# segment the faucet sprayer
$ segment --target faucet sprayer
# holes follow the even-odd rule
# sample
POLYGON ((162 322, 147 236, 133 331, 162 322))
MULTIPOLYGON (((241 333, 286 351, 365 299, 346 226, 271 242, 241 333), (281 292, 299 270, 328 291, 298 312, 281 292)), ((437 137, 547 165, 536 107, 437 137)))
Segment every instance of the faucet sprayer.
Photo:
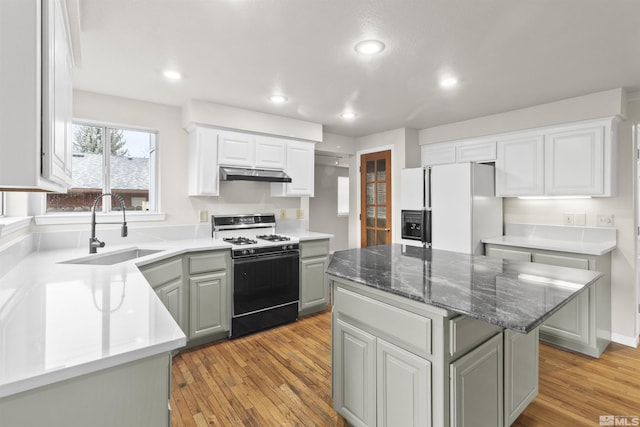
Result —
MULTIPOLYGON (((98 203, 103 197, 108 196, 115 197, 119 201, 123 215, 123 220, 121 228, 121 237, 127 237, 128 231, 126 220, 125 207, 124 199, 120 196, 114 193, 102 193, 96 197, 93 203, 92 209, 91 226, 91 236, 89 242, 89 254, 97 253, 97 247, 101 248, 105 246, 105 243, 96 238, 96 210, 98 203)), ((119 224, 117 223, 111 223, 107 222, 106 224, 119 224)))

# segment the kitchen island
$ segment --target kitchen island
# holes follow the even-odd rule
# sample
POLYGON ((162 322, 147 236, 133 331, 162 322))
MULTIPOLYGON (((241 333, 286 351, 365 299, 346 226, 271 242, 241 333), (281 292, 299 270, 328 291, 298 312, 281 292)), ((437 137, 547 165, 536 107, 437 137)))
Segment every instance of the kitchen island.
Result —
POLYGON ((501 426, 511 424, 537 395, 538 365, 538 326, 554 313, 597 282, 603 273, 539 264, 518 262, 394 244, 335 252, 326 272, 332 283, 334 301, 332 319, 333 396, 335 409, 353 425, 454 426, 474 425, 501 426))

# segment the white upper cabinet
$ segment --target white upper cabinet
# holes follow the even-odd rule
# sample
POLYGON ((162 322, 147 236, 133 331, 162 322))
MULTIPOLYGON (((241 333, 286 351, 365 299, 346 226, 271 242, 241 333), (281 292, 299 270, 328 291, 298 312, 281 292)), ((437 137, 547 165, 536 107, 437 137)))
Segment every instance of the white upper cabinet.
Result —
POLYGON ((603 125, 598 126, 572 129, 559 132, 548 133, 545 137, 545 194, 550 195, 600 195, 604 194, 605 177, 604 172, 604 137, 605 129, 603 125))
POLYGON ((314 164, 315 160, 314 156, 315 144, 311 143, 299 141, 288 141, 286 149, 286 166, 285 171, 292 178, 292 183, 271 183, 271 196, 314 196, 314 164))
POLYGON ((262 136, 257 136, 255 142, 255 165, 257 168, 276 169, 284 169, 286 165, 286 141, 277 138, 262 136))
POLYGON ((615 119, 602 119, 570 125, 538 129, 534 131, 519 133, 498 140, 498 154, 496 164, 496 195, 505 197, 514 196, 592 196, 596 197, 611 196, 615 194, 615 160, 617 153, 615 119))
POLYGON ((468 140, 466 141, 460 141, 423 145, 421 151, 421 163, 423 167, 444 164, 474 162, 490 162, 496 160, 496 140, 468 140))
POLYGON ((72 118, 72 77, 73 59, 65 1, 61 0, 0 1, 0 56, 11 59, 11 66, 3 68, 0 84, 0 155, 0 189, 20 189, 28 191, 64 191, 71 186, 72 118))
POLYGON ((196 126, 189 132, 188 167, 188 194, 191 196, 219 196, 219 171, 217 158, 218 156, 218 131, 210 128, 196 126))
POLYGON ((511 196, 544 196, 544 138, 540 135, 531 135, 498 141, 496 168, 496 196, 500 197, 511 196))
POLYGON ((219 164, 224 165, 248 167, 253 167, 255 160, 255 136, 251 134, 246 134, 234 132, 223 132, 220 134, 219 155, 219 164))

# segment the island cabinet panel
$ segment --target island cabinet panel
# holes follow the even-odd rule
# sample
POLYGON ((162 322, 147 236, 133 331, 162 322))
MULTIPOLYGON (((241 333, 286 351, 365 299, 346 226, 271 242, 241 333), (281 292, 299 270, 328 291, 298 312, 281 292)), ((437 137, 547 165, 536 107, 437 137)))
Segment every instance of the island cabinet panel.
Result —
POLYGON ((329 285, 325 273, 328 263, 329 243, 328 239, 317 240, 300 242, 300 293, 299 316, 309 315, 326 309, 329 303, 329 285))
POLYGON ((538 343, 539 335, 537 329, 529 334, 522 334, 508 330, 504 331, 504 418, 506 426, 512 424, 516 419, 533 400, 538 395, 539 353, 538 343))
POLYGON ((476 426, 491 426, 500 427, 504 426, 502 403, 503 405, 503 335, 499 333, 477 348, 454 362, 450 366, 451 394, 450 402, 451 408, 451 416, 450 423, 451 427, 476 426))
POLYGON ((465 316, 459 316, 452 319, 449 323, 449 341, 449 354, 454 359, 466 353, 493 336, 497 333, 502 331, 502 328, 465 316))
POLYGON ((605 273, 604 277, 600 278, 597 283, 568 303, 546 320, 540 327, 540 339, 554 345, 594 357, 599 357, 611 341, 611 323, 610 254, 600 255, 590 255, 489 244, 485 246, 487 256, 522 261, 528 258, 533 262, 573 268, 599 271, 605 273))
POLYGON ((430 403, 431 385, 431 366, 430 362, 400 348, 379 338, 376 343, 377 381, 377 427, 414 426, 431 426, 431 407, 430 403))
POLYGON ((376 426, 376 349, 376 338, 370 334, 341 320, 337 320, 334 325, 334 338, 333 343, 334 351, 333 368, 334 406, 352 426, 376 426))

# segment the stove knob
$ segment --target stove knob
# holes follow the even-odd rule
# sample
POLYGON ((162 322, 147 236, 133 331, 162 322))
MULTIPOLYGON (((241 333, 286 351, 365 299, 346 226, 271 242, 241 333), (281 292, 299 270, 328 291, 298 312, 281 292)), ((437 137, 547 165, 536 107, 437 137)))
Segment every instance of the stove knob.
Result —
POLYGON ((244 249, 243 251, 242 249, 242 254, 245 255, 249 254, 248 253, 248 250, 244 249))
POLYGON ((249 253, 253 254, 255 252, 254 249, 249 249, 249 253))

